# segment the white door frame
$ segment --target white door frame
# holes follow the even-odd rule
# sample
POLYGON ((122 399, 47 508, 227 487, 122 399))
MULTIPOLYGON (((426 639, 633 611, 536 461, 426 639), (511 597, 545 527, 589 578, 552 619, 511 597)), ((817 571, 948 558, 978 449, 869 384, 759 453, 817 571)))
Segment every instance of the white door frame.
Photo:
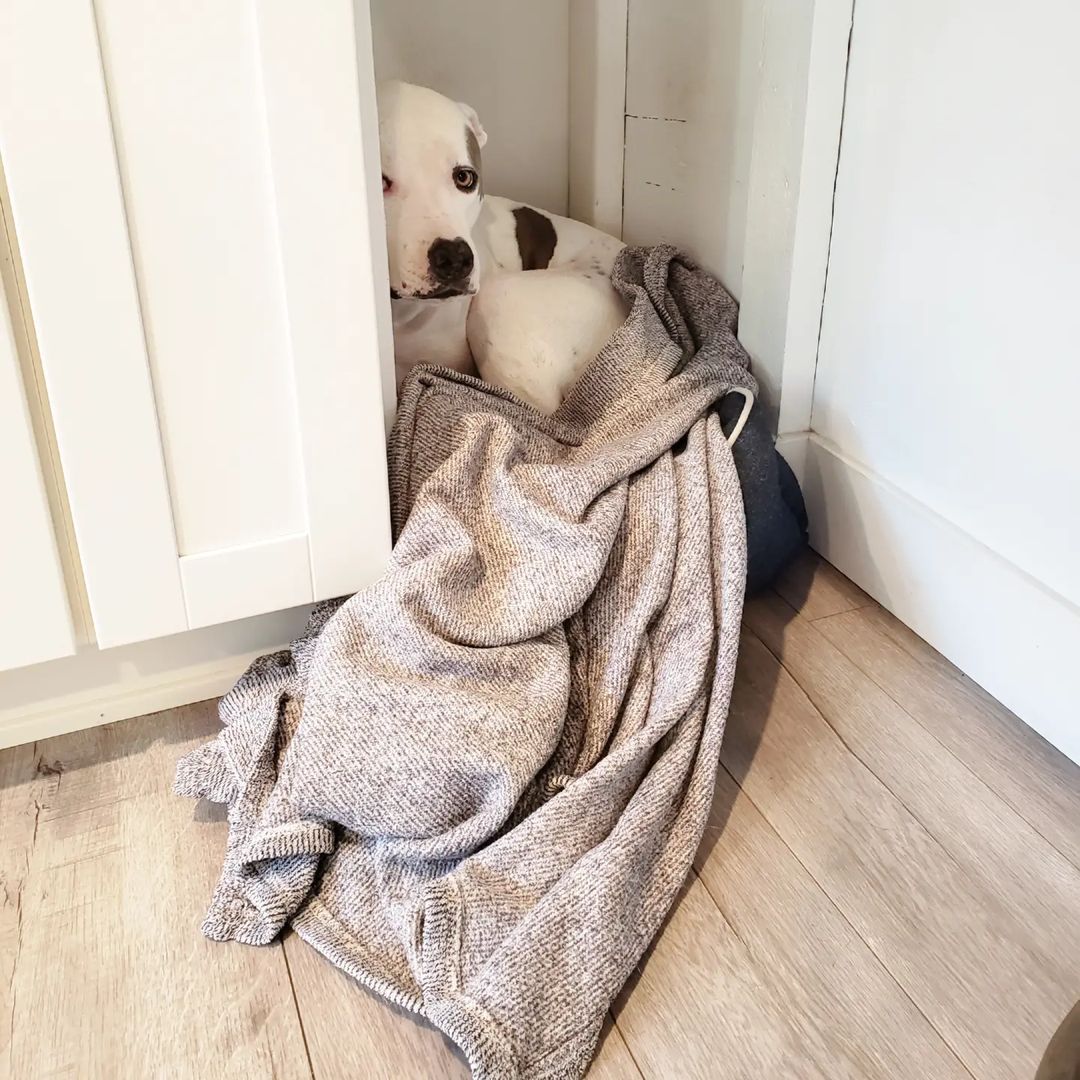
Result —
POLYGON ((817 0, 809 5, 792 5, 781 0, 767 0, 760 92, 756 110, 750 172, 739 332, 773 412, 780 447, 798 473, 811 425, 812 399, 832 227, 834 190, 838 165, 854 0, 817 0))

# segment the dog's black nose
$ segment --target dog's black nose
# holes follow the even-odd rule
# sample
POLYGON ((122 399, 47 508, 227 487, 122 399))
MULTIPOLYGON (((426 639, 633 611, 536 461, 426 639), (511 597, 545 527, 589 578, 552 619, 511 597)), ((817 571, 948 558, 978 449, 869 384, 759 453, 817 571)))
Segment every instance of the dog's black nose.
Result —
POLYGON ((454 239, 438 238, 429 247, 428 259, 432 277, 441 284, 457 284, 470 276, 475 262, 470 244, 464 239, 459 237, 454 239))

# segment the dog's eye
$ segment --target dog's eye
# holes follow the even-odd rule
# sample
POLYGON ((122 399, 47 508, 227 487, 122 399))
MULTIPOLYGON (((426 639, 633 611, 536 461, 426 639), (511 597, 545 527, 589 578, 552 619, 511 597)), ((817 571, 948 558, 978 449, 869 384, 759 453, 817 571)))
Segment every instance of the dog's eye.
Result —
POLYGON ((382 174, 382 189, 384 194, 388 192, 392 186, 392 181, 384 174, 382 174))
POLYGON ((478 175, 476 171, 468 167, 460 166, 454 169, 452 175, 455 185, 460 191, 468 193, 476 189, 478 181, 478 175))

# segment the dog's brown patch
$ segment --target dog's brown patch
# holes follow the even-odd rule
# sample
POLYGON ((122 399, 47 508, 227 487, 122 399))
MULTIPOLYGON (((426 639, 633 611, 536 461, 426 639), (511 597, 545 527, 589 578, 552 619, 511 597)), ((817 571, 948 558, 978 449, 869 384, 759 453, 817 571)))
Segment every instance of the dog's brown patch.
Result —
POLYGON ((532 270, 548 268, 557 243, 557 236, 551 219, 535 210, 522 206, 512 210, 516 225, 515 232, 523 270, 532 270))
POLYGON ((480 146, 476 136, 470 127, 466 124, 466 132, 467 154, 470 166, 474 169, 478 177, 477 192, 479 196, 483 196, 482 163, 480 146))

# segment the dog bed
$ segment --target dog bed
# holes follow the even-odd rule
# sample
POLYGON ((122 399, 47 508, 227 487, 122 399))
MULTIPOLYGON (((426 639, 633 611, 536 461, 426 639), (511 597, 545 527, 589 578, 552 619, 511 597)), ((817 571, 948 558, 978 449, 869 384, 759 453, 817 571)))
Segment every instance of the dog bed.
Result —
POLYGON ((691 865, 707 818, 735 668, 746 575, 746 533, 740 481, 716 405, 734 388, 756 389, 735 333, 736 306, 718 283, 669 247, 624 250, 612 278, 631 305, 631 315, 554 416, 546 419, 503 392, 467 376, 421 368, 406 382, 389 451, 396 542, 386 575, 350 599, 321 605, 292 650, 258 660, 221 704, 222 733, 178 763, 177 791, 229 804, 230 833, 223 871, 203 929, 213 939, 266 944, 290 923, 301 937, 365 986, 426 1017, 460 1045, 477 1079, 580 1077, 589 1065, 606 1011, 660 926, 691 865))

